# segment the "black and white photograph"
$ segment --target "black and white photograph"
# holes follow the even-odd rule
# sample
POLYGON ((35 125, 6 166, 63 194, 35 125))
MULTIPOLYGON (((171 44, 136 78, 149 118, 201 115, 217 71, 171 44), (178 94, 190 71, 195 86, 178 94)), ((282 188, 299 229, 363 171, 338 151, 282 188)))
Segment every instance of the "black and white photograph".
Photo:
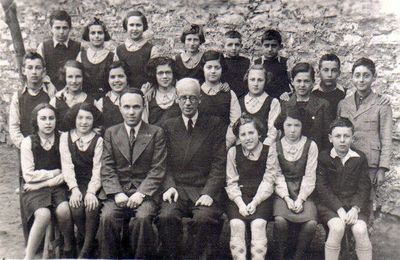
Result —
POLYGON ((0 259, 151 259, 248 260, 397 260, 400 253, 400 2, 395 0, 92 0, 0 0, 0 259))

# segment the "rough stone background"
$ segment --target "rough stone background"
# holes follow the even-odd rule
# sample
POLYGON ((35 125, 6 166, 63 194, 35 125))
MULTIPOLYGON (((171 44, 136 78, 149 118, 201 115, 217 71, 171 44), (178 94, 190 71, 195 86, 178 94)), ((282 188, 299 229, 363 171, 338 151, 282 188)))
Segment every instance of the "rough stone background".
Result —
MULTIPOLYGON (((391 100, 394 113, 394 142, 393 165, 386 182, 380 190, 380 199, 383 203, 380 215, 371 229, 375 259, 398 259, 400 252, 398 231, 400 227, 400 166, 399 162, 400 119, 400 3, 396 0, 367 0, 363 1, 345 0, 340 1, 328 0, 264 0, 177 0, 173 1, 163 0, 156 1, 144 0, 129 1, 125 0, 59 0, 55 1, 35 0, 26 1, 16 0, 19 19, 26 50, 35 49, 44 38, 50 37, 49 27, 47 18, 51 10, 64 9, 71 14, 73 22, 72 38, 80 39, 83 26, 95 15, 106 22, 113 39, 106 47, 112 49, 123 41, 125 37, 121 23, 126 11, 134 8, 143 11, 149 22, 149 29, 145 35, 156 45, 160 45, 159 52, 168 55, 173 55, 182 50, 182 44, 179 40, 182 29, 192 23, 196 23, 205 25, 206 43, 201 47, 222 50, 222 34, 229 29, 238 29, 243 35, 243 54, 250 57, 260 55, 260 37, 265 28, 274 28, 282 32, 284 48, 281 55, 289 57, 289 67, 299 60, 311 62, 317 68, 318 59, 323 53, 332 52, 338 54, 342 61, 342 73, 339 83, 346 87, 350 87, 351 65, 357 59, 363 56, 371 58, 377 65, 377 79, 374 85, 375 91, 387 95, 391 100)), ((4 21, 4 12, 0 10, 0 142, 10 143, 7 133, 8 106, 13 92, 20 86, 11 36, 7 26, 4 21)))

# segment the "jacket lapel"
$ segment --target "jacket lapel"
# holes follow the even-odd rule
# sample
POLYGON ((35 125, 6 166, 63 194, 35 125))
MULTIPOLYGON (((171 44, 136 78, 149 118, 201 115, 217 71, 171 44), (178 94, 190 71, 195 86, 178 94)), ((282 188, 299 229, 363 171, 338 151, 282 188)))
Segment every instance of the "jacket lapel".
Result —
POLYGON ((151 133, 148 124, 142 121, 142 123, 139 130, 134 144, 131 163, 135 163, 135 162, 145 149, 151 140, 153 136, 153 133, 151 133))
MULTIPOLYGON (((359 106, 359 108, 354 115, 354 118, 356 118, 362 114, 366 112, 375 104, 376 100, 375 95, 374 93, 370 93, 370 94, 364 101, 364 103, 359 106)), ((355 98, 353 98, 354 102, 354 106, 355 104, 355 98)))
POLYGON ((117 147, 121 152, 126 159, 126 160, 130 162, 130 154, 129 139, 124 123, 122 123, 117 131, 116 141, 117 147))

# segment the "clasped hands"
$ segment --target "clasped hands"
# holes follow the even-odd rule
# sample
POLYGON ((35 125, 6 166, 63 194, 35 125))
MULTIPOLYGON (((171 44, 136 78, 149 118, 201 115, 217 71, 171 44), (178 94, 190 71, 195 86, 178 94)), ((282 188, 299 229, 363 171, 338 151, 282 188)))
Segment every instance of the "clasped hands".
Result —
POLYGON ((254 214, 258 205, 258 203, 257 202, 253 200, 248 204, 246 205, 243 200, 240 200, 238 203, 239 213, 243 216, 245 217, 250 215, 254 214))
POLYGON ((135 192, 129 197, 124 193, 119 193, 115 194, 114 199, 116 204, 120 207, 124 207, 131 208, 131 209, 136 208, 141 205, 144 199, 144 194, 143 194, 139 192, 135 192))
POLYGON ((287 195, 284 199, 286 203, 288 208, 293 212, 297 214, 303 211, 303 205, 304 201, 298 197, 295 201, 288 196, 287 195))
POLYGON ((358 218, 358 210, 354 207, 352 207, 347 213, 344 208, 340 208, 337 212, 339 216, 339 217, 344 223, 349 225, 353 225, 357 222, 358 218))
POLYGON ((87 192, 84 198, 84 200, 82 194, 78 187, 75 187, 71 190, 71 194, 69 202, 70 207, 77 208, 81 206, 82 204, 82 199, 84 205, 89 211, 93 210, 98 207, 99 203, 98 199, 97 199, 96 195, 90 192, 87 192))
MULTIPOLYGON (((163 201, 165 201, 171 204, 173 202, 177 202, 179 195, 178 191, 173 187, 172 187, 167 190, 167 191, 163 193, 163 201)), ((199 199, 195 202, 195 206, 206 206, 208 207, 212 205, 213 204, 213 200, 212 197, 206 194, 204 194, 199 197, 199 199)))

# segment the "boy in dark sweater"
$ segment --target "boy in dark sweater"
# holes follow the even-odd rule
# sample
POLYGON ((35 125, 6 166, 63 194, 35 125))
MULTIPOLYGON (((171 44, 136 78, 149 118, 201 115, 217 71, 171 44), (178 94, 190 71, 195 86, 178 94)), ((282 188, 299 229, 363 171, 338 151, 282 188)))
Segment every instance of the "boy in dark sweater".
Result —
POLYGON ((283 47, 282 43, 282 39, 280 33, 275 30, 267 30, 262 37, 262 42, 263 56, 259 58, 254 61, 255 64, 263 64, 265 68, 267 77, 267 81, 265 85, 265 90, 269 96, 279 99, 282 94, 286 92, 291 92, 289 85, 289 80, 287 70, 287 58, 279 56, 279 52, 283 47))
POLYGON ((55 86, 57 90, 60 90, 65 86, 59 76, 59 72, 60 68, 64 65, 67 60, 75 60, 81 48, 81 44, 69 38, 69 34, 71 29, 71 17, 66 11, 62 10, 58 10, 53 12, 50 16, 50 23, 51 29, 52 39, 47 40, 42 43, 38 46, 37 52, 44 58, 47 69, 47 74, 50 78, 51 81, 55 86))
POLYGON ((336 117, 338 104, 346 95, 344 88, 338 85, 337 84, 337 80, 341 73, 340 68, 340 59, 334 54, 325 54, 320 58, 319 62, 319 66, 320 84, 315 87, 312 92, 315 95, 328 101, 330 105, 330 112, 332 121, 336 117))
POLYGON ((234 91, 238 98, 239 98, 246 94, 248 90, 244 80, 244 76, 248 69, 250 64, 250 60, 246 57, 240 56, 240 52, 242 47, 242 35, 238 31, 232 30, 225 33, 224 44, 224 57, 221 61, 222 69, 222 76, 221 81, 228 83, 230 88, 234 91))

